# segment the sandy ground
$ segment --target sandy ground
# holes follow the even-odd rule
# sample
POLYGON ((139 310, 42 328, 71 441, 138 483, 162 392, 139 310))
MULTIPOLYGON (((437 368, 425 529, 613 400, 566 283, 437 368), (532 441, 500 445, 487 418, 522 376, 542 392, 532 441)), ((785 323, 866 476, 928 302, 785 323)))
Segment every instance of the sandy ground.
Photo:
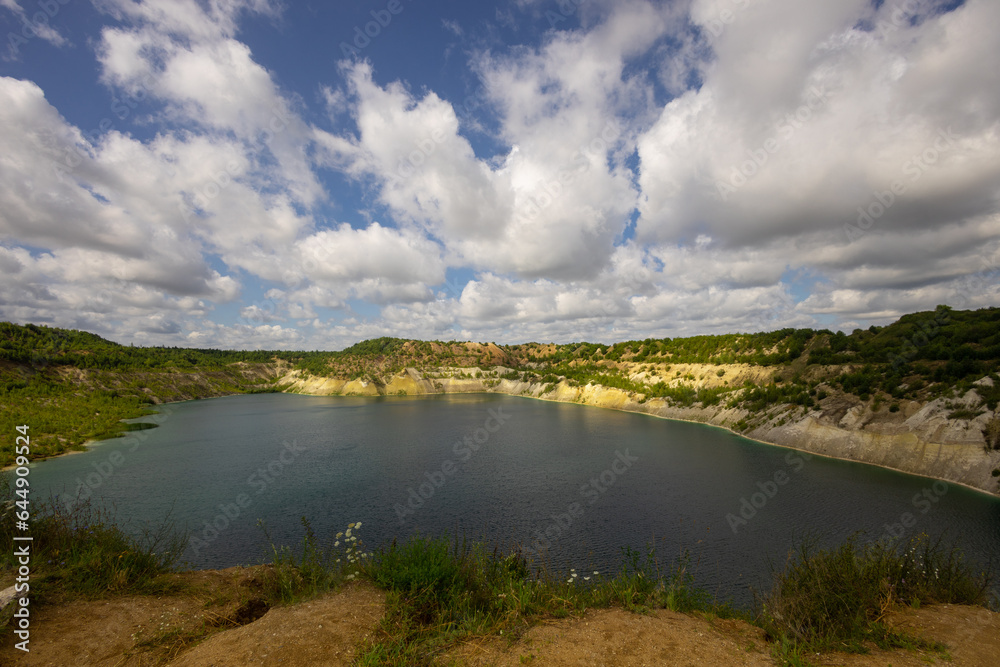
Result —
MULTIPOLYGON (((143 667, 162 664, 172 667, 241 667, 247 665, 350 665, 366 642, 378 634, 377 626, 384 612, 384 594, 366 583, 349 584, 339 591, 308 602, 269 609, 256 594, 260 586, 259 572, 252 567, 178 574, 185 585, 183 593, 169 596, 136 596, 104 601, 76 602, 39 608, 33 618, 30 654, 15 650, 8 639, 0 649, 0 666, 103 667, 143 667)), ((721 665, 757 666, 775 664, 761 630, 741 621, 716 619, 661 610, 648 614, 635 614, 619 609, 591 610, 579 617, 541 621, 513 641, 502 636, 463 643, 437 659, 439 665, 501 666, 530 664, 562 666, 721 665)), ((865 654, 829 654, 808 656, 815 665, 921 667, 932 663, 961 667, 995 667, 1000 664, 1000 614, 974 607, 944 605, 915 610, 903 610, 890 617, 893 624, 910 632, 948 644, 951 662, 936 654, 901 650, 865 654)))

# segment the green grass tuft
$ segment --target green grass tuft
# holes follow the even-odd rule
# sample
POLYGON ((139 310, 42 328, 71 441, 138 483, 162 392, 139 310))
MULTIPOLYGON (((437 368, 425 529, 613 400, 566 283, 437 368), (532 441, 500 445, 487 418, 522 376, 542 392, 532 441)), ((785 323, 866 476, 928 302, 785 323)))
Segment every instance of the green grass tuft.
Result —
POLYGON ((772 590, 759 597, 758 622, 775 642, 817 650, 841 650, 865 652, 869 643, 884 648, 917 646, 934 649, 941 649, 893 630, 885 623, 887 613, 900 605, 918 606, 922 603, 986 604, 991 578, 989 573, 977 573, 965 563, 960 552, 921 535, 900 546, 879 542, 861 546, 854 537, 833 550, 815 550, 810 542, 803 543, 797 553, 790 555, 784 570, 775 574, 772 590))
MULTIPOLYGON (((161 593, 170 587, 159 575, 169 572, 179 560, 187 541, 187 536, 177 531, 169 520, 163 522, 159 528, 144 530, 139 538, 134 538, 123 531, 108 512, 96 510, 87 502, 79 502, 70 511, 51 501, 32 501, 30 526, 31 544, 31 604, 77 598, 92 599, 124 594, 161 593)), ((15 508, 11 499, 2 503, 0 514, 0 542, 12 545, 14 534, 24 534, 15 530, 12 514, 15 508)), ((17 564, 12 548, 0 553, 0 571, 16 572, 17 564)), ((2 477, 0 481, 0 498, 11 498, 8 478, 2 477)))

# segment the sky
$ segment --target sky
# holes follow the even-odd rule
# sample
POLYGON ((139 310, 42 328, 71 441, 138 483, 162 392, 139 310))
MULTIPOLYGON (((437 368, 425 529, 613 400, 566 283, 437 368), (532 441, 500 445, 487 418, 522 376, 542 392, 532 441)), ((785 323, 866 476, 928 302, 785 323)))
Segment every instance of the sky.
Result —
POLYGON ((283 2, 269 0, 0 0, 0 320, 88 330, 124 344, 253 349, 337 349, 377 336, 487 342, 600 342, 807 327, 850 331, 944 304, 966 310, 1000 305, 1000 3, 995 0, 574 0, 283 2))

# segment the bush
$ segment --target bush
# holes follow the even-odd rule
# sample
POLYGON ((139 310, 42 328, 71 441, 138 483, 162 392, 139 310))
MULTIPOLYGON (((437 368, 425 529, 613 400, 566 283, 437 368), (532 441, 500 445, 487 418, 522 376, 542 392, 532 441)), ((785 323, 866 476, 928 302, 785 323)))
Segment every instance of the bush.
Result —
MULTIPOLYGON (((66 598, 95 599, 117 594, 159 593, 170 587, 158 576, 172 570, 187 545, 187 536, 174 530, 172 523, 166 520, 158 530, 144 530, 140 538, 132 538, 118 526, 110 514, 95 509, 87 502, 80 502, 68 510, 53 501, 33 500, 31 524, 32 546, 32 602, 66 598)), ((0 541, 11 545, 15 534, 13 518, 5 515, 15 509, 14 499, 4 501, 0 519, 0 541)), ((12 550, 7 548, 0 556, 0 570, 13 572, 18 566, 12 550)), ((0 497, 8 498, 12 496, 7 478, 0 480, 0 497)))
POLYGON ((389 549, 378 553, 373 564, 373 581, 382 588, 404 594, 418 610, 417 616, 421 622, 428 623, 448 607, 448 603, 459 593, 463 583, 459 561, 451 555, 448 542, 444 540, 414 539, 399 547, 395 542, 389 549))
POLYGON ((258 525, 270 545, 271 559, 270 597, 276 602, 289 603, 314 597, 334 588, 343 581, 353 579, 359 574, 364 560, 371 555, 364 552, 364 546, 357 534, 362 522, 349 523, 345 532, 338 532, 324 545, 319 541, 306 517, 302 516, 300 521, 305 531, 299 554, 284 545, 279 546, 274 543, 263 521, 258 520, 258 525))
POLYGON ((430 664, 443 647, 476 636, 501 633, 507 638, 526 628, 534 616, 562 616, 588 608, 618 605, 637 611, 663 607, 679 611, 703 610, 723 617, 736 614, 730 606, 713 604, 706 593, 694 586, 689 557, 684 554, 670 569, 661 569, 652 546, 644 553, 625 547, 621 572, 607 579, 596 572, 555 575, 542 566, 532 573, 532 564, 517 550, 505 554, 497 548, 490 550, 482 543, 462 544, 444 539, 426 539, 418 536, 380 550, 363 565, 365 575, 387 591, 387 609, 380 637, 363 649, 359 664, 430 664))
POLYGON ((898 550, 894 544, 881 542, 860 546, 854 537, 832 551, 814 550, 808 541, 790 558, 783 572, 775 574, 772 591, 758 600, 761 624, 772 638, 793 641, 818 649, 844 649, 864 651, 864 642, 871 641, 884 648, 902 645, 911 640, 893 631, 884 622, 885 613, 896 604, 915 605, 925 602, 961 604, 985 604, 991 580, 989 573, 976 574, 964 561, 957 548, 944 548, 939 540, 932 542, 922 535, 908 541, 898 550))
POLYGON ((1000 449, 1000 419, 993 417, 986 425, 983 429, 984 442, 984 446, 987 452, 996 449, 1000 449))

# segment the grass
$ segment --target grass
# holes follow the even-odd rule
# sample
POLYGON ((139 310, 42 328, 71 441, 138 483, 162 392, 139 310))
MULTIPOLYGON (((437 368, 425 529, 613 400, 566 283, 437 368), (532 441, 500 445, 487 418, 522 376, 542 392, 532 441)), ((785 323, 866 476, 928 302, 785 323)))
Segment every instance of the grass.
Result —
POLYGON ((944 647, 909 636, 892 629, 886 622, 888 612, 903 605, 915 607, 928 603, 987 605, 991 579, 990 572, 977 572, 966 563, 958 550, 920 535, 901 545, 878 542, 861 546, 855 536, 833 550, 816 550, 809 540, 790 556, 783 570, 774 574, 772 588, 758 597, 757 622, 767 633, 785 664, 798 664, 803 653, 828 650, 867 652, 870 645, 886 648, 919 648, 942 651, 944 647))
POLYGON ((665 571, 661 568, 651 547, 645 554, 627 548, 623 550, 624 564, 615 576, 603 576, 599 572, 558 574, 533 566, 518 549, 506 552, 475 542, 417 537, 379 550, 364 565, 362 574, 387 591, 387 609, 378 637, 365 647, 359 665, 428 664, 443 651, 467 639, 486 636, 502 636, 513 642, 539 618, 568 616, 588 609, 622 606, 639 613, 662 607, 685 612, 700 611, 728 617, 737 613, 729 606, 715 604, 706 593, 695 587, 686 555, 665 571))
MULTIPOLYGON (((33 538, 31 545, 31 588, 32 604, 76 598, 91 599, 123 594, 148 594, 164 592, 169 586, 159 575, 169 572, 176 563, 186 543, 186 537, 175 532, 170 521, 165 521, 159 529, 147 530, 137 539, 126 534, 115 522, 113 516, 95 509, 87 502, 81 502, 69 512, 55 503, 34 501, 31 506, 30 534, 33 538)), ((0 521, 0 543, 14 544, 13 500, 3 503, 0 521)), ((18 567, 12 548, 0 553, 0 571, 13 572, 18 567)), ((0 492, 9 497, 9 485, 5 477, 0 480, 0 492)))
POLYGON ((342 583, 357 578, 363 561, 371 555, 364 552, 364 546, 356 534, 362 522, 349 523, 345 532, 339 532, 324 544, 319 541, 307 519, 302 516, 301 521, 304 529, 304 536, 300 548, 296 551, 285 545, 276 545, 271 538, 264 523, 258 520, 258 525, 266 536, 271 550, 271 575, 269 596, 271 602, 289 604, 318 596, 335 588, 342 583))
MULTIPOLYGON (((640 614, 661 608, 713 617, 737 617, 765 629, 775 660, 784 665, 809 665, 808 656, 827 650, 865 652, 871 647, 929 650, 946 656, 946 647, 898 632, 887 625, 887 614, 895 608, 940 603, 986 605, 991 575, 973 570, 956 550, 922 536, 899 546, 883 542, 862 545, 856 537, 833 549, 818 549, 808 540, 789 557, 782 570, 773 572, 773 586, 759 595, 754 609, 745 611, 717 602, 696 584, 688 554, 662 564, 652 546, 642 551, 624 547, 619 572, 556 572, 528 560, 520 550, 492 549, 482 542, 418 536, 367 552, 359 537, 360 523, 353 523, 323 542, 303 517, 303 541, 293 549, 270 541, 269 564, 262 572, 250 602, 266 608, 314 598, 355 579, 365 579, 386 592, 386 610, 379 627, 360 650, 357 665, 427 665, 462 642, 492 636, 514 641, 540 619, 577 615, 590 608, 620 607, 640 614)), ((176 593, 178 584, 166 576, 176 565, 187 539, 167 526, 136 539, 125 534, 111 519, 82 502, 68 512, 53 504, 33 503, 32 604, 139 594, 176 593)), ((167 631, 145 639, 136 650, 174 653, 218 630, 217 623, 167 631)), ((16 566, 11 552, 0 554, 0 568, 9 574, 16 566)), ((10 543, 13 521, 6 515, 0 523, 0 535, 10 543)), ((9 607, 1 621, 8 635, 13 607, 9 607)), ((8 498, 11 489, 0 487, 8 498)))
POLYGON ((302 518, 304 537, 295 550, 270 542, 271 571, 270 594, 275 603, 294 603, 320 595, 354 579, 365 579, 386 592, 386 611, 375 637, 364 646, 358 665, 425 665, 445 651, 468 639, 493 636, 515 639, 540 618, 576 615, 587 609, 619 606, 641 613, 661 607, 684 612, 702 611, 723 618, 740 614, 729 605, 719 605, 695 585, 689 558, 685 554, 669 567, 661 566, 652 547, 643 552, 624 548, 622 569, 611 577, 597 572, 554 573, 542 566, 535 566, 516 548, 507 552, 475 541, 417 536, 367 553, 358 535, 361 523, 354 523, 324 542, 317 538, 307 520, 302 518))

